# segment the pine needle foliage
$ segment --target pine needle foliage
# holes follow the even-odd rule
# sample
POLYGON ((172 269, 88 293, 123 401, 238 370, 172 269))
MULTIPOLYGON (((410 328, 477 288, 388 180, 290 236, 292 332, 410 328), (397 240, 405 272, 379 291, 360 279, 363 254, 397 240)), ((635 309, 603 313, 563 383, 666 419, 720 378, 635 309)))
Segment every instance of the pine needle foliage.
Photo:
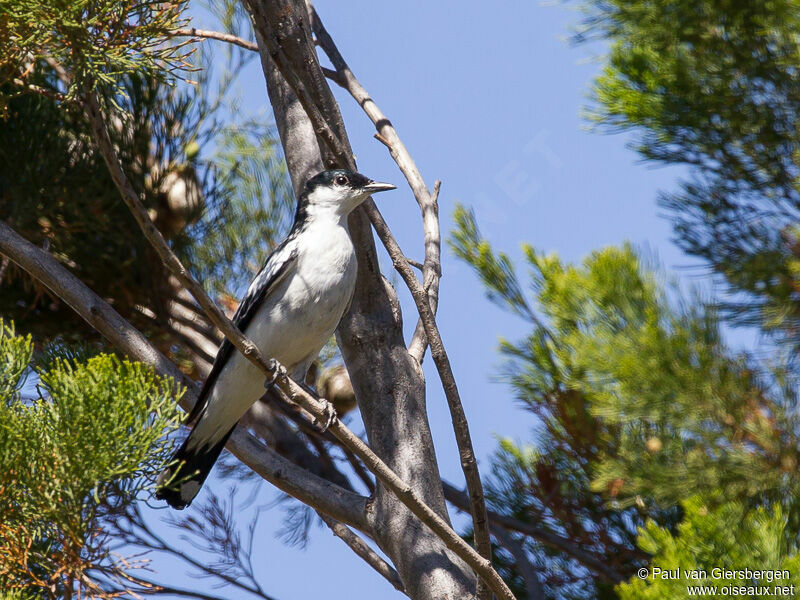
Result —
MULTIPOLYGON (((213 294, 238 297, 290 221, 293 198, 273 125, 264 117, 247 116, 238 107, 234 84, 248 58, 233 55, 214 70, 212 56, 200 52, 196 56, 203 66, 196 85, 169 86, 156 80, 133 76, 122 79, 123 92, 115 100, 122 110, 110 108, 111 135, 128 178, 140 193, 145 206, 156 214, 168 214, 161 189, 166 178, 177 172, 197 182, 200 195, 198 212, 181 230, 166 232, 176 252, 213 294)), ((5 118, 0 117, 0 214, 25 238, 47 249, 101 297, 113 299, 114 308, 144 332, 163 327, 168 318, 164 310, 174 291, 168 281, 169 274, 142 235, 119 195, 100 154, 93 147, 83 115, 66 109, 57 101, 32 94, 11 99, 5 118), (144 317, 135 308, 144 305, 158 316, 158 324, 144 317)), ((72 341, 92 336, 78 317, 47 289, 11 263, 0 281, 0 313, 14 319, 18 326, 42 339, 61 337, 72 341)), ((45 80, 53 76, 43 65, 37 73, 45 80)))
POLYGON ((36 399, 21 398, 20 390, 33 356, 32 338, 17 336, 11 326, 0 323, 0 533, 0 586, 53 598, 78 582, 91 597, 91 571, 125 574, 125 565, 112 556, 101 523, 135 500, 139 493, 152 487, 153 474, 170 460, 171 442, 164 436, 178 427, 181 419, 174 400, 182 393, 171 380, 155 376, 149 367, 103 354, 81 361, 52 357, 48 368, 34 367, 38 382, 36 399))
POLYGON ((800 6, 797 0, 742 2, 723 0, 594 0, 584 3, 587 19, 578 39, 601 37, 611 42, 603 71, 594 83, 594 102, 589 115, 602 130, 635 132, 635 148, 649 161, 687 166, 691 174, 678 191, 663 194, 661 201, 673 219, 676 240, 686 251, 705 260, 731 295, 724 301, 725 317, 773 332, 796 348, 800 339, 800 233, 796 225, 800 203, 800 6))
MULTIPOLYGON (((670 529, 680 520, 680 502, 693 494, 759 503, 781 501, 789 504, 797 491, 794 476, 800 456, 800 432, 794 388, 787 372, 770 369, 744 353, 731 351, 722 339, 717 311, 665 281, 629 246, 607 248, 591 253, 580 265, 566 265, 557 257, 522 246, 529 279, 524 284, 509 256, 497 251, 481 236, 473 214, 459 207, 455 215, 456 228, 449 242, 457 256, 475 268, 493 302, 522 317, 530 329, 522 341, 501 340, 500 351, 507 361, 500 379, 509 384, 524 407, 536 416, 535 443, 521 444, 504 438, 496 455, 487 494, 493 508, 518 519, 544 525, 594 551, 623 574, 648 557, 636 547, 637 528, 649 519, 670 529)), ((567 578, 576 571, 563 564, 567 578)), ((575 597, 588 592, 577 586, 575 597)))
POLYGON ((187 50, 184 43, 167 43, 170 31, 182 25, 185 1, 137 0, 59 0, 48 2, 33 0, 0 0, 0 65, 6 66, 5 70, 24 80, 28 73, 24 66, 45 59, 54 60, 70 75, 67 97, 75 99, 99 87, 116 91, 124 75, 137 75, 165 80, 170 73, 186 67, 187 50))
POLYGON ((476 269, 496 299, 519 314, 533 315, 533 331, 524 342, 501 342, 501 352, 509 359, 505 375, 522 401, 546 421, 556 415, 559 426, 552 429, 554 440, 595 440, 603 446, 592 486, 598 490, 613 490, 613 496, 633 503, 638 493, 675 503, 692 490, 724 488, 733 495, 750 496, 763 490, 789 490, 800 447, 792 379, 784 370, 770 371, 747 354, 730 350, 722 338, 717 314, 695 298, 681 298, 681 290, 664 284, 630 246, 595 251, 580 266, 565 265, 554 255, 542 255, 529 246, 523 248, 541 321, 521 291, 523 287, 505 254, 495 254, 486 240, 480 238, 472 215, 459 208, 453 248, 476 269))
POLYGON ((644 579, 636 577, 618 587, 620 600, 655 600, 685 598, 691 595, 687 590, 687 586, 706 586, 716 590, 698 594, 734 600, 743 597, 771 598, 786 598, 788 593, 775 593, 774 586, 800 588, 800 558, 795 547, 786 543, 788 520, 779 505, 752 509, 740 503, 731 502, 720 505, 710 505, 697 496, 683 501, 684 517, 675 534, 670 532, 651 521, 640 531, 639 544, 642 549, 653 555, 651 570, 655 568, 675 574, 675 578, 651 577, 644 579), (715 568, 730 571, 746 571, 729 578, 713 572, 715 568), (730 586, 749 588, 754 591, 730 593, 730 586), (747 577, 747 571, 773 571, 754 577, 747 577), (699 580, 700 574, 688 575, 703 570, 707 576, 699 580))

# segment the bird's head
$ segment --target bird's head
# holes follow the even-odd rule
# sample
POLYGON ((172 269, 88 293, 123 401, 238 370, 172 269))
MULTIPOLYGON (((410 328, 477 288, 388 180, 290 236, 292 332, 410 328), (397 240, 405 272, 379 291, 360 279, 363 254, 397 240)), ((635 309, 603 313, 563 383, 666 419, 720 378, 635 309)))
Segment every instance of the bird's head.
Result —
POLYGON ((352 171, 341 169, 325 170, 314 176, 307 182, 304 190, 298 202, 298 217, 309 217, 321 215, 327 215, 339 217, 345 217, 373 193, 395 189, 393 184, 376 182, 365 176, 352 171))

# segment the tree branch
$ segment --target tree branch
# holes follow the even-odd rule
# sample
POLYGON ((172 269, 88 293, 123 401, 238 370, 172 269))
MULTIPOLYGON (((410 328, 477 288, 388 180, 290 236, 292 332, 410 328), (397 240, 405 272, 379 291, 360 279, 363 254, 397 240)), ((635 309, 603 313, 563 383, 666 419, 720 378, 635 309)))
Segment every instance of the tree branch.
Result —
MULTIPOLYGON (((327 404, 313 397, 289 377, 267 363, 254 343, 242 334, 211 300, 173 252, 152 222, 121 167, 110 139, 98 100, 93 92, 85 98, 85 106, 93 136, 108 167, 113 180, 144 234, 168 268, 206 311, 209 317, 242 354, 261 370, 268 379, 277 376, 275 383, 278 389, 322 422, 327 420, 327 404)), ((336 418, 329 430, 350 449, 419 518, 435 532, 449 548, 471 566, 499 597, 513 600, 513 595, 497 572, 492 568, 490 560, 477 553, 457 535, 449 525, 414 493, 413 489, 399 478, 364 442, 336 418)), ((258 455, 256 441, 246 438, 243 444, 234 444, 244 463, 254 469, 261 466, 254 458, 258 455)), ((426 331, 431 341, 431 349, 435 360, 441 341, 436 330, 432 336, 427 324, 426 331)), ((483 521, 477 520, 475 528, 486 527, 485 515, 483 521)), ((475 460, 472 454, 472 467, 477 474, 475 460)), ((426 297, 423 301, 430 313, 426 297)), ((466 464, 462 450, 462 465, 466 464)), ((410 267, 403 261, 404 266, 410 271, 410 267)), ((411 274, 415 284, 420 284, 411 274)), ((483 501, 482 493, 478 498, 483 501)), ((336 143, 325 138, 330 143, 336 143)))
POLYGON ((429 342, 431 353, 442 383, 450 412, 459 452, 461 464, 469 494, 470 510, 472 516, 476 547, 481 555, 490 560, 491 548, 485 499, 467 421, 454 375, 428 300, 428 296, 406 261, 400 248, 371 198, 364 204, 374 228, 383 242, 392 260, 394 266, 406 283, 414 299, 429 342))
MULTIPOLYGON (((430 200, 422 208, 425 237, 425 258, 422 266, 423 280, 423 287, 427 292, 431 311, 435 315, 438 309, 439 285, 442 274, 441 267, 441 244, 438 207, 438 200, 442 182, 438 179, 434 184, 434 192, 429 196, 430 200)), ((418 362, 422 363, 428 343, 423 322, 420 316, 409 346, 409 352, 418 362)), ((410 261, 411 266, 416 266, 410 261)))
MULTIPOLYGON (((568 539, 546 530, 492 511, 488 511, 489 518, 492 525, 497 525, 509 530, 525 534, 544 544, 562 552, 598 574, 606 581, 616 584, 626 580, 623 576, 613 569, 607 566, 601 557, 583 550, 568 539)), ((461 511, 469 511, 468 498, 466 494, 448 482, 442 481, 444 492, 448 501, 461 511)))
POLYGON ((324 514, 318 513, 323 522, 329 527, 335 536, 343 540, 353 551, 382 576, 397 590, 405 594, 406 591, 397 571, 380 556, 360 537, 344 524, 338 522, 324 514))
POLYGON ((174 36, 212 39, 221 41, 238 46, 251 51, 258 51, 258 45, 254 42, 252 42, 231 34, 221 32, 192 28, 178 28, 169 33, 174 36))
MULTIPOLYGON (((4 223, 0 221, 0 252, 47 287, 120 351, 138 361, 152 366, 159 374, 169 376, 186 387, 188 392, 181 398, 181 406, 188 412, 196 399, 197 391, 196 384, 185 376, 175 365, 153 347, 147 338, 126 321, 109 305, 49 254, 20 236, 4 223)), ((367 530, 368 526, 365 518, 366 498, 340 487, 306 471, 259 442, 241 428, 237 428, 227 446, 235 456, 273 485, 303 502, 357 529, 367 530)))
MULTIPOLYGON (((434 187, 434 194, 430 193, 416 164, 390 121, 377 105, 350 69, 311 3, 306 1, 311 20, 312 28, 320 46, 329 58, 336 70, 332 72, 326 68, 323 72, 348 92, 362 108, 375 126, 377 131, 376 138, 388 148, 392 157, 405 177, 421 210, 425 240, 425 259, 423 269, 423 278, 424 286, 427 291, 432 312, 436 312, 438 304, 439 282, 441 275, 441 241, 438 208, 438 195, 441 182, 437 182, 434 187)), ((427 345, 424 327, 420 319, 409 346, 409 352, 418 362, 422 362, 427 345)))

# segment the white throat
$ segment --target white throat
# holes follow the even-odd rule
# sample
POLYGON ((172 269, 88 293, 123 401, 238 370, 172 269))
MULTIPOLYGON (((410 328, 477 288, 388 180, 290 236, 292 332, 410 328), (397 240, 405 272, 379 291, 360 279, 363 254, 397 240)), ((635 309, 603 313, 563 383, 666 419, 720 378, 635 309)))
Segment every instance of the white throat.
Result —
POLYGON ((365 200, 368 194, 356 194, 350 187, 325 187, 321 186, 311 192, 306 199, 306 215, 309 220, 336 222, 344 223, 349 213, 365 200))

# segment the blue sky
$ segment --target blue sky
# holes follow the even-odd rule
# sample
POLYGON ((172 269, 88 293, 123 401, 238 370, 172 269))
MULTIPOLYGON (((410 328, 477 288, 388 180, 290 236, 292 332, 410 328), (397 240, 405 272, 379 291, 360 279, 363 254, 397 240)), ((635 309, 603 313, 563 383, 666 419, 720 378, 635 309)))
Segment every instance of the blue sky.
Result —
MULTIPOLYGON (((701 285, 703 269, 684 269, 697 263, 685 256, 670 242, 670 224, 660 216, 655 200, 659 191, 673 188, 680 171, 642 165, 636 153, 626 147, 631 138, 588 131, 582 113, 603 46, 573 47, 565 40, 581 15, 569 4, 546 5, 522 0, 488 4, 471 0, 434 2, 415 0, 397 3, 354 0, 346 3, 318 0, 317 9, 352 69, 395 126, 431 187, 436 178, 443 181, 440 203, 443 233, 449 231, 456 201, 475 208, 483 233, 498 247, 517 257, 523 241, 573 262, 602 246, 630 241, 657 254, 666 270, 701 285)), ((485 473, 498 436, 529 440, 533 417, 517 408, 507 386, 492 381, 498 370, 497 342, 500 336, 515 339, 525 334, 525 324, 488 302, 476 277, 444 249, 439 324, 455 370, 480 463, 485 473)), ((266 590, 280 600, 315 598, 362 600, 403 598, 324 528, 316 528, 306 549, 290 548, 276 536, 283 514, 279 507, 264 514, 257 532, 256 565, 266 590)), ((361 173, 399 185, 399 190, 376 199, 406 254, 421 260, 422 238, 418 209, 385 147, 372 138, 374 129, 359 107, 341 90, 335 89, 361 173)), ((429 358, 425 363, 428 386, 428 409, 443 476, 460 486, 463 482, 445 400, 429 358)), ((259 65, 254 63, 241 83, 245 110, 268 110, 265 86, 259 65)), ((156 569, 169 572, 176 583, 192 588, 198 581, 163 563, 156 569)), ((410 296, 400 288, 407 330, 416 322, 410 296)), ((276 496, 273 489, 263 484, 259 499, 266 503, 276 496)), ((241 592, 221 590, 217 593, 231 600, 248 597, 241 592)))

